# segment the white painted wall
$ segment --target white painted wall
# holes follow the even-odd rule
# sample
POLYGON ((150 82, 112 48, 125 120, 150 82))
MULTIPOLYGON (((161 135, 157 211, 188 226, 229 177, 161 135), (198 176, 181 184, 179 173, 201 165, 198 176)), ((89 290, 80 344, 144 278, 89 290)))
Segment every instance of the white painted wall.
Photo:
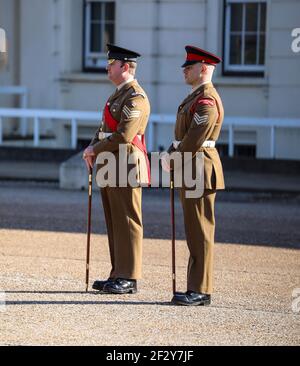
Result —
MULTIPOLYGON (((0 26, 6 29, 8 38, 9 52, 9 64, 0 74, 1 85, 21 84, 27 86, 30 92, 29 108, 48 108, 90 110, 98 110, 102 108, 107 98, 114 89, 104 74, 82 73, 83 21, 83 0, 0 0, 0 26)), ((181 66, 185 58, 184 45, 189 44, 197 45, 222 56, 223 28, 223 0, 116 0, 116 44, 136 50, 144 56, 139 61, 137 77, 149 96, 153 113, 175 113, 178 105, 188 92, 188 87, 184 84, 181 66)), ((223 99, 226 115, 237 116, 300 118, 300 53, 294 54, 291 49, 291 30, 299 26, 300 0, 269 0, 267 25, 268 33, 266 56, 266 73, 264 78, 234 77, 222 76, 220 65, 215 72, 214 81, 223 99)), ((284 131, 280 131, 277 138, 276 157, 300 158, 299 145, 300 131, 290 134, 284 131)), ((173 135, 173 126, 162 126, 157 132, 156 149, 160 145, 167 146, 173 135)), ((265 141, 268 133, 260 129, 255 135, 259 145, 257 155, 266 158, 269 150, 265 141)), ((3 98, 0 94, 0 104, 4 106, 14 106, 18 104, 16 98, 3 98)), ((48 122, 44 128, 44 133, 61 133, 48 122)))
MULTIPOLYGON (((7 45, 7 62, 0 72, 0 86, 14 85, 19 83, 19 29, 18 12, 19 14, 18 4, 18 0, 0 0, 0 27, 4 29, 6 33, 7 45)), ((19 98, 12 95, 6 95, 0 94, 0 106, 13 107, 19 106, 19 98)), ((10 119, 9 122, 3 125, 3 132, 8 133, 11 131, 17 131, 19 126, 17 121, 10 119)))

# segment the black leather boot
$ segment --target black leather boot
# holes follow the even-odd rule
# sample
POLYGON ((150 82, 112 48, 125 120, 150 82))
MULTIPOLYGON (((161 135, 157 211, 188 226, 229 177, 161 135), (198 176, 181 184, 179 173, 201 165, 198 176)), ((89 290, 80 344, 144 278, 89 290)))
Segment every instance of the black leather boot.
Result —
POLYGON ((137 284, 136 280, 129 279, 117 278, 117 279, 106 284, 104 290, 106 293, 121 294, 127 294, 132 293, 132 294, 137 292, 137 284))
POLYGON ((175 294, 172 299, 172 303, 176 305, 196 306, 197 305, 209 305, 211 302, 211 295, 208 294, 198 293, 192 291, 188 291, 185 293, 175 293, 175 294))
POLYGON ((106 279, 108 280, 97 280, 93 283, 92 288, 101 292, 106 292, 104 288, 106 284, 107 284, 112 281, 114 280, 111 278, 106 279))

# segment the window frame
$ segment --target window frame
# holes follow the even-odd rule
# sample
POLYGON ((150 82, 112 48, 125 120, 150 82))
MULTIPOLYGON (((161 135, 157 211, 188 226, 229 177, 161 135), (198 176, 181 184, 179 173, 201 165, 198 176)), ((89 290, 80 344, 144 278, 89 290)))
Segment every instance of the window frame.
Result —
MULTIPOLYGON (((232 33, 230 29, 231 23, 231 4, 243 4, 243 19, 242 26, 243 28, 241 33, 242 37, 242 49, 241 62, 245 61, 244 60, 245 46, 245 18, 246 14, 245 9, 245 5, 248 3, 256 3, 260 4, 264 3, 266 6, 266 14, 265 31, 261 32, 259 28, 260 22, 260 18, 261 12, 259 11, 258 19, 257 24, 257 30, 252 33, 256 35, 256 37, 260 38, 258 34, 264 34, 265 38, 264 57, 266 54, 266 45, 267 37, 266 39, 267 29, 267 8, 268 0, 224 0, 223 25, 224 32, 223 33, 223 60, 224 58, 223 67, 223 75, 234 76, 264 76, 266 68, 266 58, 264 58, 264 64, 262 65, 254 64, 256 65, 234 64, 230 64, 230 37, 232 33)), ((260 42, 257 42, 256 46, 256 50, 259 51, 260 42)), ((255 57, 259 58, 259 52, 257 52, 255 57)))
MULTIPOLYGON (((91 52, 90 48, 91 34, 91 3, 95 2, 104 3, 115 3, 115 18, 112 24, 116 27, 116 0, 83 0, 83 41, 82 64, 82 68, 84 72, 89 72, 102 73, 106 72, 107 58, 107 52, 91 52), (92 57, 98 58, 103 61, 101 66, 94 66, 88 65, 87 59, 92 57)), ((103 33, 105 21, 101 23, 101 32, 103 33)), ((115 36, 116 29, 114 29, 114 34, 115 36)), ((115 41, 113 39, 113 44, 115 41)))

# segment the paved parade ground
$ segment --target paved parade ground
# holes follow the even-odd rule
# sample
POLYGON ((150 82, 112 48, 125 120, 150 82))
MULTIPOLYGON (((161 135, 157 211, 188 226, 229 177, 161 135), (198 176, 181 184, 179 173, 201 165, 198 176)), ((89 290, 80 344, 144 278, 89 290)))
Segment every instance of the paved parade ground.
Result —
MULTIPOLYGON (((87 192, 59 190, 56 184, 1 181, 0 189, 0 345, 206 345, 300 345, 300 197, 295 194, 274 196, 260 193, 224 192, 218 195, 216 204, 215 289, 210 307, 182 307, 170 305, 172 295, 169 196, 168 190, 143 190, 143 209, 145 234, 143 254, 143 280, 138 282, 138 293, 134 295, 114 295, 98 294, 94 291, 85 292, 86 219, 87 215, 87 192)), ((92 223, 90 284, 97 278, 106 278, 109 271, 109 259, 104 219, 98 193, 93 193, 93 218, 92 223)), ((180 204, 176 203, 176 223, 177 289, 185 291, 185 280, 187 255, 180 204)))

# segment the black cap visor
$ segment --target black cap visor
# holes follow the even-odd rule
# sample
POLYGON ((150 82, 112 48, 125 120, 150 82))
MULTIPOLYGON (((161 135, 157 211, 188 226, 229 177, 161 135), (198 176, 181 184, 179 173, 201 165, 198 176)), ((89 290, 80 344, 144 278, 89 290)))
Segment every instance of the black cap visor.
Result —
POLYGON ((201 63, 201 61, 187 61, 180 67, 184 68, 184 67, 192 65, 197 63, 201 63))

